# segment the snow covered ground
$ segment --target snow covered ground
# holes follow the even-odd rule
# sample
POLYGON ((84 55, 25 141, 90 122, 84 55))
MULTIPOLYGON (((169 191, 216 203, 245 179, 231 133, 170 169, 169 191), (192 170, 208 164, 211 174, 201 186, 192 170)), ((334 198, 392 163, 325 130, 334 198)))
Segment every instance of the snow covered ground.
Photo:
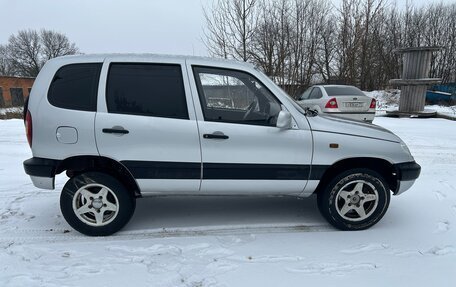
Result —
POLYGON ((357 232, 340 232, 330 227, 318 213, 315 198, 302 199, 288 198, 198 198, 188 197, 139 199, 136 213, 126 228, 114 236, 103 238, 93 238, 82 236, 69 227, 60 214, 58 203, 60 190, 65 181, 65 176, 58 177, 56 191, 45 191, 35 188, 23 172, 22 161, 31 156, 20 120, 0 121, 0 286, 180 286, 357 286, 456 286, 456 122, 440 119, 401 119, 379 117, 373 122, 392 130, 408 144, 418 163, 422 165, 422 174, 412 189, 400 196, 392 198, 389 210, 381 222, 369 230, 357 232))

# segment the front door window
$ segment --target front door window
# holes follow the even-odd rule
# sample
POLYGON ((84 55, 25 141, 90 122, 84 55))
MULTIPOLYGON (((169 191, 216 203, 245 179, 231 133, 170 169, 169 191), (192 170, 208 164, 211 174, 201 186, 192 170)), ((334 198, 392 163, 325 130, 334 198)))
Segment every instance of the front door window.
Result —
POLYGON ((281 105, 269 90, 253 76, 247 73, 238 71, 231 70, 200 67, 193 68, 202 107, 205 121, 209 121, 266 126, 275 126, 278 115, 281 109, 281 105))

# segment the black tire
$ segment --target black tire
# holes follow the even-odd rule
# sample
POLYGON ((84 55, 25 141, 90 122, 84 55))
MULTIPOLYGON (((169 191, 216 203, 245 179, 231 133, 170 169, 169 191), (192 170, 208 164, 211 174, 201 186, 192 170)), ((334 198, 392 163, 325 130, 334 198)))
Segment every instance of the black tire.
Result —
POLYGON ((91 236, 105 236, 110 235, 120 230, 128 223, 134 212, 136 203, 134 195, 130 192, 116 179, 108 174, 97 172, 87 172, 75 176, 68 180, 62 191, 60 199, 60 205, 61 211, 65 219, 71 227, 83 234, 91 236), (84 202, 84 206, 79 206, 79 208, 87 206, 90 210, 81 215, 76 214, 77 207, 80 202, 84 202), (104 186, 107 190, 105 198, 99 197, 104 186), (83 194, 92 194, 92 191, 94 196, 90 196, 91 200, 87 199, 83 194), (100 214, 100 210, 102 212, 100 223, 97 222, 100 217, 96 217, 96 213, 100 214), (116 206, 115 211, 107 209, 111 206, 116 206))
POLYGON ((321 213, 330 224, 341 230, 361 230, 369 228, 379 222, 386 212, 390 201, 390 193, 388 185, 382 176, 373 170, 365 169, 353 169, 341 173, 333 178, 326 187, 317 194, 317 200, 319 209, 321 213), (359 182, 363 192, 359 195, 355 190, 359 182), (361 207, 366 214, 363 216, 357 211, 361 207), (345 195, 349 199, 342 199, 345 195), (348 197, 346 190, 350 191, 348 197), (377 198, 375 201, 371 198, 377 198), (368 202, 366 200, 373 200, 368 202))

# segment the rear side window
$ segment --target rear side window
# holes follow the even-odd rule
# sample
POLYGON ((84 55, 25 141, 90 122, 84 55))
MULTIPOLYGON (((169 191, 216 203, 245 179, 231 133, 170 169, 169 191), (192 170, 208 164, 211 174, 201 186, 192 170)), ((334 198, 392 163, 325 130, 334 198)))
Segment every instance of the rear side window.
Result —
POLYGON ((187 119, 189 119, 181 68, 180 65, 156 64, 125 64, 115 63, 110 65, 106 92, 107 106, 109 113, 131 114, 135 115, 187 119))
POLYGON ((299 100, 304 100, 308 99, 312 90, 312 88, 308 88, 300 97, 299 100))
POLYGON ((319 87, 315 87, 310 94, 309 98, 312 99, 318 99, 322 97, 322 93, 319 87))
POLYGON ((89 63, 85 64, 72 64, 61 67, 55 75, 49 88, 48 97, 49 102, 54 106, 61 108, 85 111, 96 111, 97 105, 97 96, 99 77, 102 65, 101 63, 89 63))

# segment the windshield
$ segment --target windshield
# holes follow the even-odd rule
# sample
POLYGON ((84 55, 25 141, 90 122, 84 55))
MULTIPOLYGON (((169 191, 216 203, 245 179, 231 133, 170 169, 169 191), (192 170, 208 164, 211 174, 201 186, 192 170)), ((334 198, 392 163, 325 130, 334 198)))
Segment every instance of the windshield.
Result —
POLYGON ((278 88, 282 90, 284 95, 286 95, 287 98, 292 105, 301 113, 305 115, 306 115, 306 113, 304 109, 297 103, 297 101, 284 90, 278 85, 276 85, 278 88))
POLYGON ((306 111, 297 103, 295 99, 291 96, 284 90, 278 85, 270 78, 263 73, 261 69, 255 66, 253 68, 265 76, 266 79, 276 87, 281 90, 283 95, 285 95, 287 100, 301 113, 305 115, 306 115, 306 111))
POLYGON ((343 96, 365 96, 365 94, 359 89, 355 87, 351 86, 334 86, 332 87, 324 87, 328 95, 328 96, 332 97, 343 96))

